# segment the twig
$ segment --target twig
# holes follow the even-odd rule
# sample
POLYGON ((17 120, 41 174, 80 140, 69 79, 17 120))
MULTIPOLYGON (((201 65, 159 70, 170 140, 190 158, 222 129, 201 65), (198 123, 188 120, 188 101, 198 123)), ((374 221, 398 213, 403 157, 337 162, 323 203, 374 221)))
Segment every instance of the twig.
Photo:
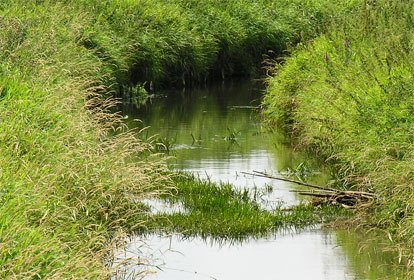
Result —
POLYGON ((299 181, 291 179, 283 178, 279 177, 275 177, 271 175, 267 174, 263 172, 257 171, 252 171, 255 173, 244 172, 240 172, 247 175, 249 175, 263 177, 267 178, 272 179, 294 183, 300 185, 307 186, 313 188, 322 190, 336 192, 337 190, 324 187, 312 184, 306 183, 299 181))
POLYGON ((317 190, 289 190, 302 195, 315 197, 320 199, 324 199, 325 203, 335 204, 347 208, 363 207, 371 205, 372 200, 376 197, 376 194, 367 192, 351 191, 343 191, 311 184, 305 183, 303 182, 285 178, 275 177, 266 173, 257 171, 253 171, 253 173, 245 172, 241 172, 241 173, 254 176, 258 176, 277 180, 289 182, 304 186, 311 187, 317 190), (369 203, 361 204, 364 202, 368 202, 369 203))

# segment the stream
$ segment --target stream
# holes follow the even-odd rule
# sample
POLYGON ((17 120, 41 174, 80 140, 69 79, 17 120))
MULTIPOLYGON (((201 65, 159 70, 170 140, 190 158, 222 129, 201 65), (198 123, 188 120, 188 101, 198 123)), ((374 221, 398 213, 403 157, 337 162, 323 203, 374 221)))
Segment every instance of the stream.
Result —
MULTIPOLYGON (((170 163, 173 169, 191 172, 204 179, 219 182, 229 182, 236 188, 249 188, 264 209, 272 209, 279 206, 286 207, 299 203, 303 199, 290 191, 300 187, 287 182, 278 181, 242 174, 256 170, 276 174, 289 175, 317 184, 326 184, 329 180, 329 172, 314 159, 291 148, 282 135, 275 132, 267 132, 263 129, 258 108, 261 92, 253 83, 246 81, 234 81, 189 91, 170 91, 163 97, 157 97, 139 110, 125 104, 123 110, 127 124, 131 127, 149 126, 146 132, 149 137, 157 133, 160 150, 166 150, 173 158, 170 163), (139 118, 143 123, 134 120, 139 118)), ((378 240, 373 238, 372 245, 360 248, 359 242, 369 238, 361 233, 324 229, 317 226, 304 230, 280 231, 265 238, 236 241, 196 237, 187 238, 179 234, 167 236, 159 235, 140 236, 129 240, 126 249, 116 255, 117 262, 124 262, 124 279, 139 278, 144 271, 153 271, 145 279, 183 280, 188 279, 305 279, 309 280, 388 279, 400 279, 398 270, 392 265, 393 255, 382 251, 378 240)), ((147 201, 154 211, 185 211, 179 207, 171 208, 158 201, 147 201)))

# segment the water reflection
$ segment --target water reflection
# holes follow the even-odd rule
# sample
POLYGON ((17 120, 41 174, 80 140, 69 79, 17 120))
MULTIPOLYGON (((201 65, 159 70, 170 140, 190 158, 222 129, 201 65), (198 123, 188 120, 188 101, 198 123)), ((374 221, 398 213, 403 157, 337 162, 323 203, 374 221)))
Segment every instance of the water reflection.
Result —
POLYGON ((331 233, 315 230, 310 230, 297 233, 280 233, 275 237, 266 239, 252 240, 242 243, 221 243, 211 239, 191 238, 184 238, 180 235, 166 236, 153 235, 144 239, 136 240, 128 245, 127 251, 130 256, 138 255, 151 259, 151 267, 130 267, 129 273, 139 273, 139 269, 150 269, 157 273, 147 279, 171 280, 202 279, 282 279, 307 279, 311 280, 330 279, 355 279, 354 275, 347 269, 346 258, 336 243, 335 236, 331 233))
MULTIPOLYGON (((242 170, 249 172, 255 170, 278 173, 288 169, 293 170, 299 166, 304 167, 307 181, 318 184, 324 184, 329 179, 320 165, 310 158, 287 147, 281 135, 264 132, 261 127, 259 114, 256 108, 260 92, 250 83, 233 82, 187 93, 172 92, 165 98, 152 100, 151 104, 137 112, 132 108, 124 107, 124 113, 131 116, 128 120, 130 127, 139 126, 151 126, 147 131, 148 137, 156 133, 175 159, 170 163, 173 168, 192 172, 207 180, 229 182, 237 188, 249 188, 262 199, 262 205, 270 209, 283 202, 285 206, 298 203, 299 198, 289 191, 298 187, 286 182, 281 182, 259 177, 254 177, 241 174, 242 170), (143 123, 131 121, 135 118, 141 119, 143 123), (312 170, 323 171, 312 174, 312 170)), ((266 239, 248 240, 243 243, 231 242, 216 242, 210 239, 204 240, 199 238, 185 239, 180 235, 139 237, 130 241, 126 250, 117 255, 117 262, 124 262, 122 266, 126 273, 122 279, 139 274, 148 267, 157 273, 147 279, 279 279, 345 280, 350 279, 401 279, 385 259, 393 260, 394 256, 388 257, 377 249, 359 250, 358 234, 317 230, 309 230, 290 234, 280 233, 266 239), (138 265, 125 260, 140 257, 138 265), (142 262, 143 258, 151 261, 145 265, 142 262)), ((165 206, 150 202, 154 209, 165 206)))
POLYGON ((348 265, 353 272, 360 277, 356 279, 376 280, 381 279, 387 280, 391 279, 396 280, 401 280, 412 279, 407 276, 407 270, 404 265, 398 264, 398 253, 387 250, 385 248, 389 248, 390 242, 385 236, 385 232, 371 232, 369 235, 360 231, 352 232, 345 230, 337 230, 336 235, 337 243, 340 245, 348 260, 348 265))
MULTIPOLYGON (((138 114, 132 110, 128 113, 143 120, 141 126, 149 126, 148 135, 157 134, 160 141, 168 141, 168 149, 175 159, 171 161, 171 166, 176 169, 193 172, 202 178, 218 182, 220 181, 233 184, 237 188, 248 188, 259 192, 263 206, 269 209, 274 208, 283 203, 287 206, 298 203, 299 199, 291 190, 298 187, 288 183, 271 180, 264 178, 241 175, 242 171, 260 170, 272 173, 282 171, 304 163, 310 167, 321 168, 313 160, 299 153, 295 153, 280 141, 274 141, 279 135, 264 131, 261 126, 260 115, 257 108, 260 96, 260 91, 254 84, 247 82, 235 82, 224 85, 219 85, 206 89, 195 90, 185 94, 178 92, 170 92, 166 98, 153 100, 151 104, 141 110, 138 114), (262 192, 266 189, 272 192, 262 192)), ((307 179, 316 183, 323 183, 328 179, 320 174, 307 179)), ((129 126, 137 125, 130 121, 129 126)))

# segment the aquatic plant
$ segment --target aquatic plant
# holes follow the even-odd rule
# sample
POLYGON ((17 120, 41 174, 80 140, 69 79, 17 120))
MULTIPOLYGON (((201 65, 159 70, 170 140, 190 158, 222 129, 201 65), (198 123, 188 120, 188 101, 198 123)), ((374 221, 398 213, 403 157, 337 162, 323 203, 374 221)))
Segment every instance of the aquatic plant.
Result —
POLYGON ((233 129, 233 130, 227 127, 227 130, 228 134, 223 138, 224 140, 229 142, 232 143, 237 143, 238 139, 237 136, 238 136, 242 133, 239 131, 237 131, 233 129))
POLYGON ((136 84, 138 85, 135 85, 124 87, 121 89, 123 99, 122 102, 129 102, 133 104, 134 106, 139 107, 143 106, 148 100, 149 97, 148 92, 145 88, 145 86, 140 84, 136 84))
POLYGON ((193 133, 190 133, 190 135, 192 139, 192 145, 197 145, 195 144, 199 145, 203 142, 202 141, 201 137, 198 137, 198 139, 195 137, 193 133))
POLYGON ((306 179, 306 178, 315 173, 310 167, 309 168, 305 162, 302 162, 297 165, 297 166, 293 168, 288 168, 286 171, 282 172, 288 176, 295 177, 300 180, 305 181, 306 179))
POLYGON ((155 152, 162 151, 169 153, 175 142, 175 140, 174 138, 164 137, 158 137, 153 141, 154 143, 154 150, 155 152))
POLYGON ((288 209, 278 208, 270 211, 262 208, 254 195, 247 190, 236 190, 232 185, 200 180, 189 174, 179 174, 173 178, 176 186, 175 192, 171 194, 163 194, 162 198, 172 203, 180 203, 188 211, 176 213, 163 214, 159 213, 152 217, 152 221, 148 226, 150 231, 179 232, 183 234, 219 237, 224 238, 246 238, 254 236, 265 236, 281 229, 298 229, 335 219, 349 215, 349 211, 328 205, 321 206, 316 208, 310 205, 302 204, 288 209))

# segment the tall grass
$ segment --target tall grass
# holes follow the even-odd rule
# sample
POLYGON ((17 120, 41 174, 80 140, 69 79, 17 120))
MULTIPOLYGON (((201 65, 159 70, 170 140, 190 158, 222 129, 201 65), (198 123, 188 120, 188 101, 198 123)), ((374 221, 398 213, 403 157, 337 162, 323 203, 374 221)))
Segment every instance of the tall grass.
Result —
POLYGON ((214 1, 175 0, 171 1, 154 0, 122 1, 94 1, 73 1, 71 5, 78 6, 84 12, 90 13, 95 17, 92 25, 82 31, 79 42, 109 62, 112 68, 121 68, 126 71, 117 73, 117 78, 122 83, 145 84, 147 89, 168 85, 185 86, 192 82, 201 82, 218 77, 223 78, 232 75, 248 75, 260 69, 260 63, 266 55, 272 57, 278 56, 290 46, 302 40, 314 37, 318 32, 318 24, 329 19, 332 12, 344 9, 342 4, 332 4, 327 1, 302 1, 294 0, 284 1, 246 0, 214 1))
POLYGON ((361 1, 357 8, 347 16, 334 21, 329 27, 330 31, 320 36, 310 44, 300 47, 287 61, 286 65, 278 69, 278 74, 269 80, 269 89, 264 101, 267 117, 270 122, 285 128, 298 140, 298 144, 316 151, 335 164, 344 183, 353 188, 375 191, 379 196, 375 207, 361 214, 365 223, 382 228, 398 248, 402 260, 412 267, 413 257, 414 234, 412 225, 414 201, 413 197, 414 179, 414 115, 413 40, 412 33, 414 28, 413 19, 414 4, 410 1, 382 1, 361 1))
POLYGON ((172 184, 162 160, 147 156, 147 144, 140 142, 132 132, 123 131, 119 116, 108 112, 115 101, 110 97, 129 88, 155 87, 162 83, 185 83, 191 81, 202 81, 213 75, 226 75, 251 72, 252 65, 262 58, 258 54, 271 50, 279 52, 300 39, 316 33, 315 26, 329 12, 316 1, 307 1, 306 6, 297 0, 285 1, 194 1, 139 0, 135 1, 100 1, 2 0, 0 4, 0 245, 0 279, 105 279, 110 273, 103 260, 108 253, 110 241, 119 234, 132 231, 143 223, 139 204, 133 203, 134 198, 172 184), (114 137, 114 128, 120 130, 114 137))
POLYGON ((148 188, 155 189, 158 184, 168 184, 169 180, 162 161, 146 159, 138 155, 148 148, 131 133, 124 132, 115 137, 108 137, 111 126, 119 127, 119 120, 116 115, 109 114, 108 109, 114 100, 101 98, 96 93, 107 89, 103 86, 102 77, 107 80, 112 77, 101 72, 106 68, 106 62, 78 44, 79 35, 84 27, 91 25, 91 19, 87 14, 76 11, 73 7, 60 3, 37 5, 29 1, 3 1, 0 10, 0 57, 0 201, 0 279, 91 279, 108 277, 110 272, 102 260, 109 250, 109 241, 120 232, 128 232, 141 223, 140 208, 132 202, 132 197, 142 195, 148 188))

